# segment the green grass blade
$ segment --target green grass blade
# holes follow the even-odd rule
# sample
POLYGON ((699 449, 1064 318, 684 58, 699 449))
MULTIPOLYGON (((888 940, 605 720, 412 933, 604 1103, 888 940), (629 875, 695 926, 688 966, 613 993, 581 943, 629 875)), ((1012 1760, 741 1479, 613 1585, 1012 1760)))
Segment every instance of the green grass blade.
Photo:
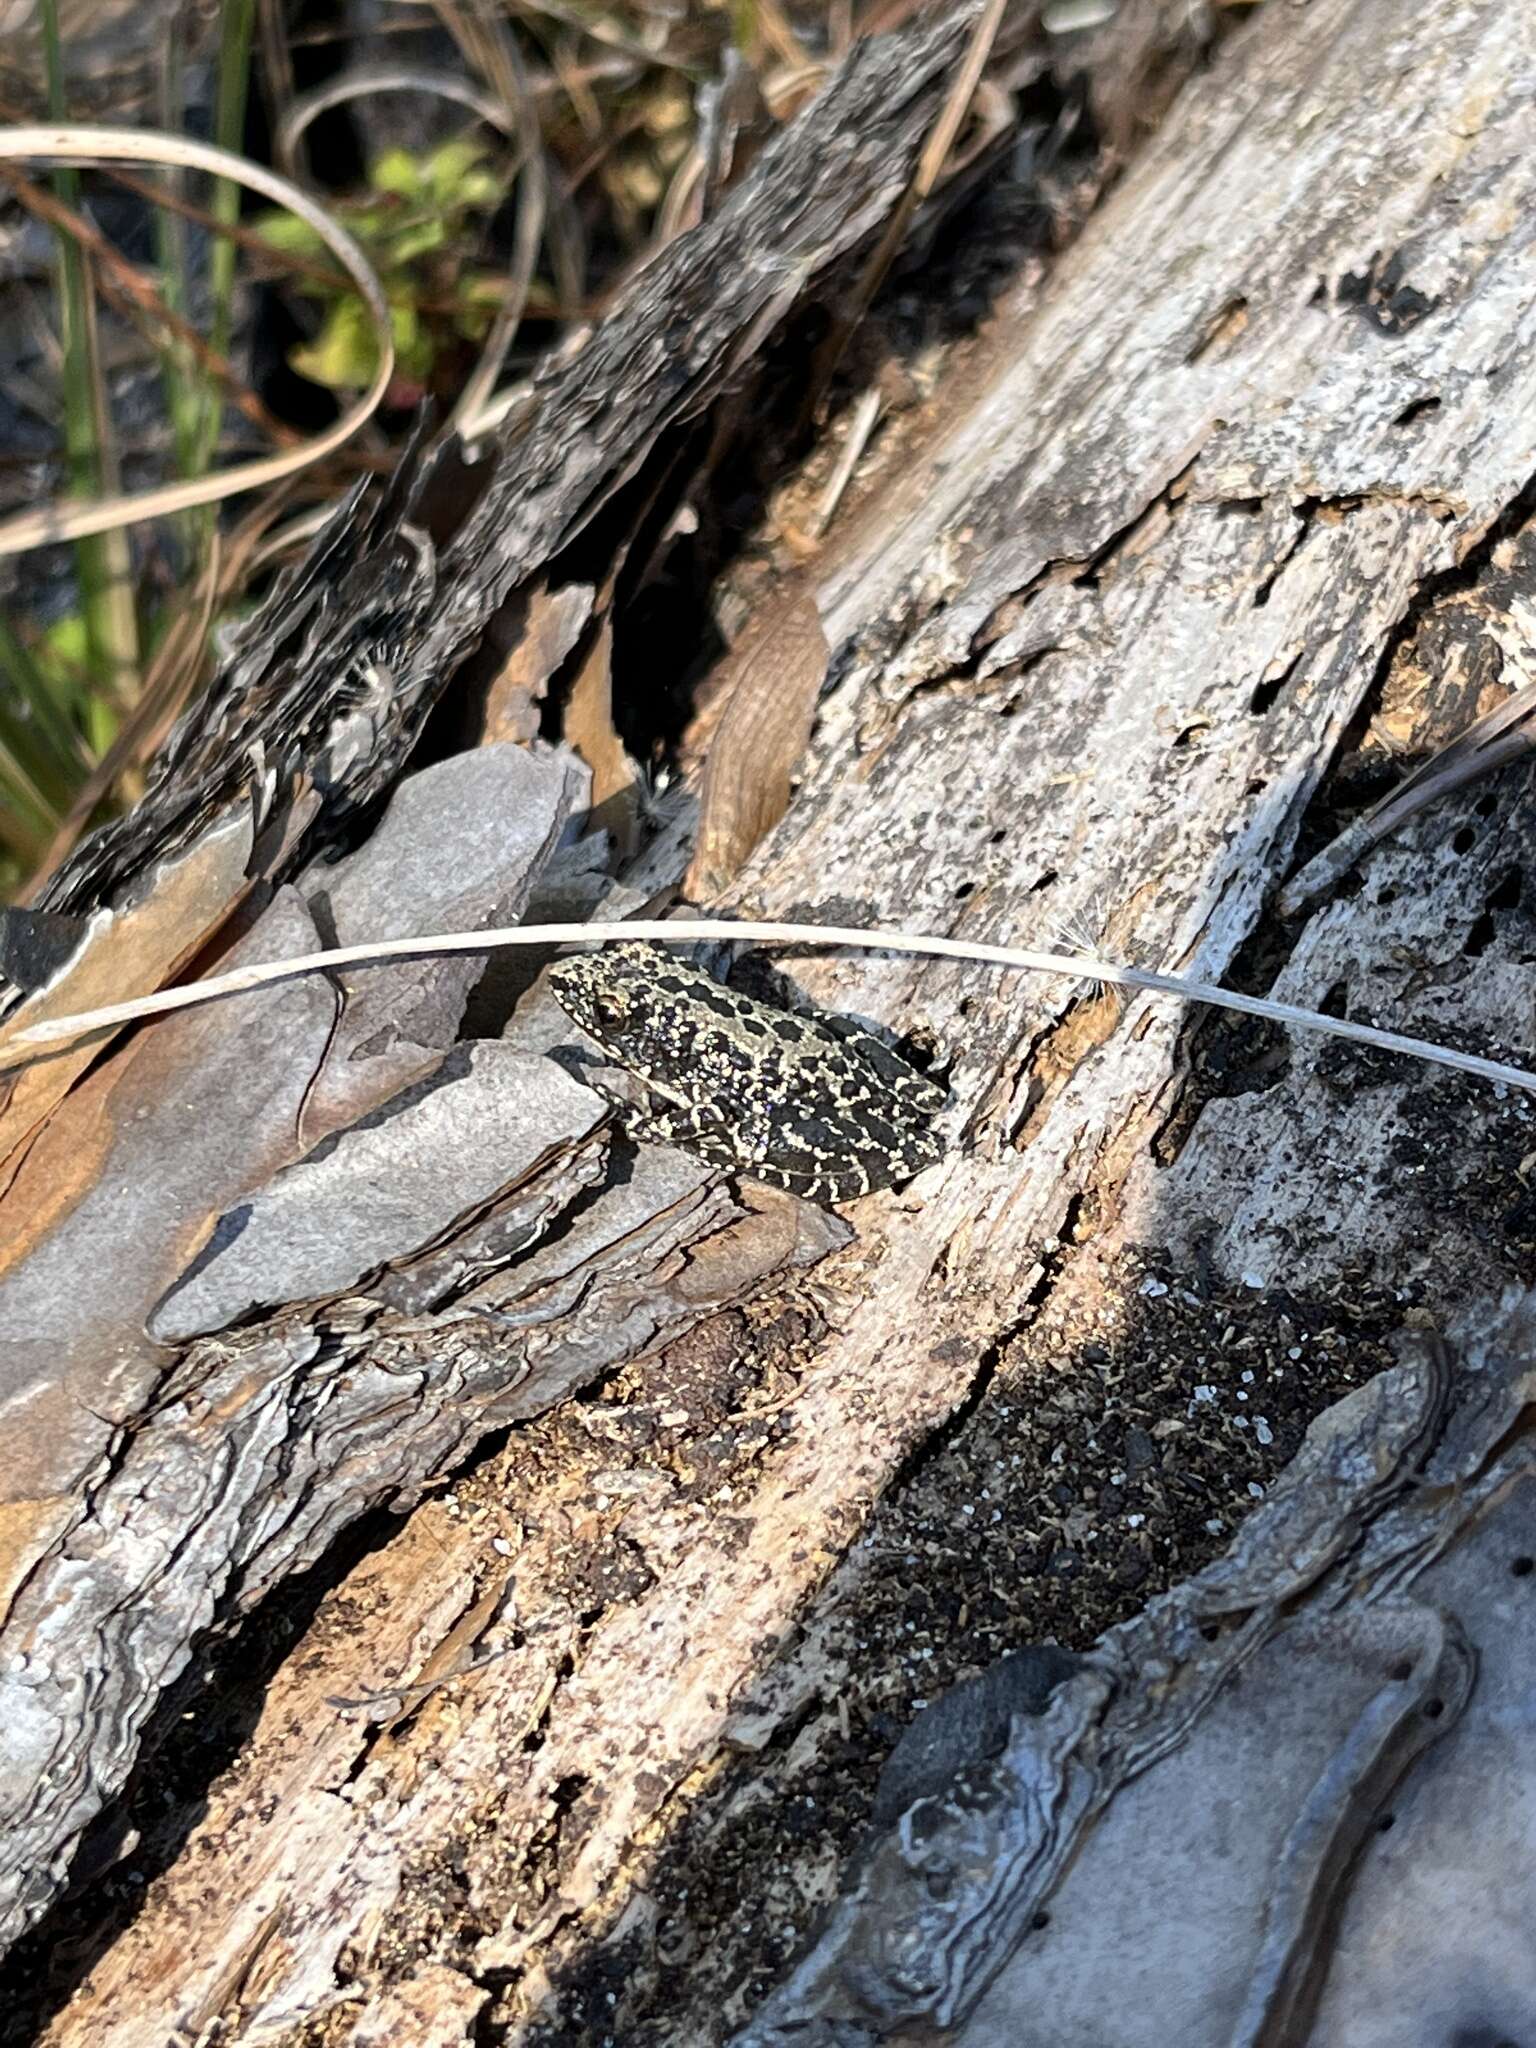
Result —
MULTIPOLYGON (((185 477, 201 473, 197 460, 205 393, 203 377, 184 349, 169 336, 159 350, 160 369, 178 473, 185 477)), ((169 309, 184 318, 190 317, 191 297, 185 221, 168 206, 155 208, 153 222, 160 289, 169 309)), ((181 51, 174 37, 169 40, 160 80, 160 126, 173 133, 181 124, 184 100, 181 51)), ((184 174, 167 171, 164 176, 184 182, 184 174)), ((189 542, 194 536, 189 523, 183 528, 189 542)), ((189 522, 197 522, 195 514, 186 516, 189 522)))
POLYGON ((58 684, 44 670, 6 617, 0 617, 0 731, 4 732, 8 748, 32 787, 61 807, 66 804, 88 766, 81 753, 77 731, 60 704, 58 684))
MULTIPOLYGON (((116 489, 116 465, 110 441, 96 336, 94 299, 86 256, 68 233, 55 232, 57 290, 60 310, 65 453, 71 488, 81 496, 101 496, 116 489)), ((108 746, 117 724, 117 705, 135 698, 138 685, 138 641, 127 536, 119 531, 74 542, 82 612, 86 624, 94 687, 77 701, 77 715, 94 752, 108 746)), ((40 10, 51 115, 61 122, 68 116, 56 0, 44 0, 40 10)), ((72 208, 80 207, 79 172, 62 166, 51 174, 55 191, 72 208)))
POLYGON ((12 857, 10 863, 0 862, 0 870, 11 865, 16 871, 14 875, 0 874, 0 880, 8 883, 24 878, 36 866, 48 846, 62 814, 51 810, 19 765, 11 757, 4 738, 0 732, 0 848, 12 857))
MULTIPOLYGON (((223 0, 220 19, 220 43, 213 141, 237 155, 242 150, 256 0, 223 0)), ((209 256, 210 314, 209 343, 217 354, 228 357, 233 324, 233 304, 237 249, 232 239, 220 236, 213 240, 209 256)), ((197 475, 207 469, 217 438, 222 406, 217 388, 205 385, 198 440, 194 454, 197 475)), ((210 210, 216 219, 233 227, 239 221, 240 188, 228 180, 216 180, 212 189, 210 210)))

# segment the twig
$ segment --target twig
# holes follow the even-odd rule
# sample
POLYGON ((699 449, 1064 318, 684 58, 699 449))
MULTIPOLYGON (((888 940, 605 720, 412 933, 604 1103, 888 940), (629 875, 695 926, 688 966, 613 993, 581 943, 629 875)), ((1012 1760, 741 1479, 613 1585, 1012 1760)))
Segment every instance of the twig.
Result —
POLYGON ((879 418, 885 400, 878 384, 871 384, 862 394, 851 413, 843 445, 831 477, 809 523, 810 537, 819 539, 829 526, 879 418))
POLYGON ((491 1651, 455 1670, 451 1670, 431 1679, 381 1688, 357 1696, 327 1695, 324 1703, 338 1712, 359 1713, 397 1703, 404 1710, 412 1709, 436 1692, 459 1679, 475 1674, 511 1654, 520 1646, 511 1644, 491 1651))
POLYGON ((1410 773, 1387 795, 1344 829, 1331 843, 1284 886, 1277 903, 1281 916, 1293 917, 1339 881, 1376 845, 1399 830, 1421 811, 1458 790, 1529 754, 1536 746, 1532 720, 1536 710, 1536 682, 1519 689, 1410 773))
POLYGON ((691 944, 701 940, 807 944, 977 962, 1016 970, 1065 975, 1209 1005, 1470 1073, 1491 1082, 1536 1091, 1536 1072, 1423 1040, 1203 983, 1095 958, 983 944, 921 934, 783 922, 702 918, 543 924, 358 944, 251 966, 195 983, 24 1027, 0 1044, 0 1069, 29 1062, 78 1039, 131 1022, 225 998, 304 974, 399 960, 484 952, 508 946, 544 946, 644 939, 660 943, 691 944))
POLYGON ((808 419, 818 406, 853 331, 871 303, 919 205, 933 190, 970 106, 1005 11, 1006 0, 989 0, 975 22, 967 50, 902 196, 892 210, 880 240, 816 356, 803 413, 808 419))

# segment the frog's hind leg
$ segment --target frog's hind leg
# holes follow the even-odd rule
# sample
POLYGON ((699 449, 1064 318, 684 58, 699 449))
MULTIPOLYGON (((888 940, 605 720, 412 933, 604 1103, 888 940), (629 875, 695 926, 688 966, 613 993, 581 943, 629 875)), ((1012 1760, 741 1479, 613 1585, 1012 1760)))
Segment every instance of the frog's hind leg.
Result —
POLYGON ((922 1115, 936 1114, 948 1101, 948 1091, 884 1041, 862 1027, 842 1018, 832 1018, 831 1027, 850 1055, 868 1065, 890 1093, 922 1115))

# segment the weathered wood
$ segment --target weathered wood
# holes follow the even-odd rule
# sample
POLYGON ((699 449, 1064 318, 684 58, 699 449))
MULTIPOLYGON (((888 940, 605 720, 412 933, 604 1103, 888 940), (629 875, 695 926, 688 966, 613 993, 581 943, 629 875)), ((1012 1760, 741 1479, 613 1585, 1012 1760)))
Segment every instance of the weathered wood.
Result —
MULTIPOLYGON (((371 1504, 404 1495, 483 1432, 601 1370, 670 1325, 669 1285, 685 1326, 780 1266, 817 1255, 841 1230, 812 1212, 764 1221, 684 1163, 647 1164, 573 1230, 558 1221, 601 1169, 600 1106, 533 1050, 544 1081, 519 1093, 510 1062, 452 1050, 469 972, 391 972, 373 1012, 362 981, 283 988, 247 1011, 17 1070, 0 1089, 0 1156, 7 1157, 0 1391, 9 1430, 0 1513, 0 1665, 14 1691, 0 1789, 0 1935, 14 1936, 57 1889, 82 1826, 122 1782, 145 1718, 214 1612, 252 1601, 371 1504), (414 1091, 441 1165, 477 1095, 482 1141, 497 1129, 484 1110, 499 1074, 507 1115, 529 1141, 430 1226, 410 1187, 393 1214, 366 1176, 351 1269, 369 1305, 330 1297, 319 1316, 282 1313, 305 1285, 258 1273, 247 1301, 278 1316, 223 1338, 211 1305, 237 1312, 213 1282, 261 1248, 248 1228, 259 1195, 278 1235, 285 1205, 322 1193, 309 1152, 345 1101, 375 1168, 400 1173, 380 1126, 414 1091), (521 1300, 474 1291, 538 1238, 559 1240, 521 1300), (451 1294, 450 1330, 430 1312, 451 1294), (672 1269, 660 1293, 637 1282, 672 1269)), ((142 805, 82 848, 49 883, 42 907, 79 925, 74 955, 11 1019, 66 1008, 89 988, 149 988, 209 944, 235 937, 253 886, 296 879, 241 941, 253 958, 314 945, 327 921, 331 875, 308 856, 393 781, 431 705, 517 583, 536 577, 672 429, 704 410, 830 264, 869 235, 893 206, 946 88, 953 34, 933 25, 859 46, 837 79, 704 229, 664 251, 582 356, 548 373, 534 420, 507 434, 475 481, 407 463, 382 493, 359 492, 247 630, 226 670, 170 741, 142 805)), ((574 793, 551 788, 507 801, 505 865, 459 906, 472 923, 520 911, 548 860, 574 793)), ((439 837, 413 846, 401 889, 373 889, 360 923, 376 933, 443 923, 464 854, 443 862, 439 837)), ((321 1251, 325 1202, 308 1201, 307 1247, 321 1251)), ((495 805, 472 814, 481 847, 499 829, 495 805)))
MULTIPOLYGON (((819 1268, 817 1312, 787 1332, 707 1329, 610 1387, 604 1407, 523 1432, 502 1480, 459 1490, 468 1533, 436 1502, 335 1601, 335 1619, 275 1682, 260 1741, 48 2038, 61 2044, 157 2042, 221 2018, 226 2040, 287 2038, 334 1999, 361 2040, 424 1971, 451 1970, 455 2012, 494 1982, 500 2038, 586 2039, 578 1963, 595 1989, 591 2039, 622 2022, 624 2040, 715 2041, 830 1887, 840 1836, 804 1807, 818 1762, 868 1722, 891 1646, 840 1633, 920 1473, 875 1507, 923 1442, 992 1388, 966 1429, 1017 1432, 1087 1338, 1114 1355, 1150 1322, 1143 1248, 1209 1276, 1210 1299, 1322 1301, 1369 1282, 1454 1335, 1476 1336, 1529 1261, 1444 1188, 1492 1177, 1512 1205, 1531 1129, 1524 1103, 1306 1047, 1263 1047, 1233 1099, 1191 1070, 1200 1042, 1179 1012, 942 965, 804 959, 794 975, 827 1005, 928 1034, 953 1055, 956 1148, 915 1190, 856 1208, 857 1239, 819 1268), (324 1720, 314 1742, 316 1696, 403 1687, 436 1672, 434 1646, 474 1641, 504 1655, 425 1700, 384 1738, 364 1720, 324 1720), (756 1913, 711 1925, 700 1874, 768 1806, 773 1852, 741 1870, 756 1913), (731 1740, 767 1753, 705 1808, 731 1740), (251 1903, 213 1936, 201 1903, 251 1883, 251 1903), (368 1641, 338 1624, 366 1588, 368 1641)), ((1364 891, 1286 932, 1264 916, 1335 750, 1368 719, 1370 745, 1420 747, 1481 708, 1435 692, 1446 649, 1498 631, 1529 563, 1528 492, 1536 467, 1536 23, 1505 0, 1390 10, 1366 0, 1267 10, 1171 119, 1036 302, 1011 307, 956 385, 904 422, 818 587, 834 664, 810 773, 734 899, 767 915, 833 914, 1013 940, 1086 917, 1104 950, 1215 977, 1260 955, 1290 999, 1338 998, 1397 1023, 1515 1044, 1530 1028, 1522 910, 1487 906, 1532 853, 1528 812, 1468 794, 1369 857, 1364 891), (1399 257, 1396 286, 1357 287, 1384 253, 1399 257)), ((701 1232, 746 1224, 717 1208, 668 1239, 683 1274, 701 1232)), ((1035 1632, 1040 1570, 1019 1551, 1017 1628, 1035 1632)))

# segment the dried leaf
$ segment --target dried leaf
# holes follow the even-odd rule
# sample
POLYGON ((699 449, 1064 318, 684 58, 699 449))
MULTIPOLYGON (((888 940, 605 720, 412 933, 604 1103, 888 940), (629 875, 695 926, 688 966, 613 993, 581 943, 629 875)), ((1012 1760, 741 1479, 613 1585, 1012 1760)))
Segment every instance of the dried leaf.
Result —
POLYGON ((527 744, 537 737, 540 723, 539 708, 553 675, 570 653, 592 614, 594 591, 589 584, 570 584, 552 593, 541 579, 530 588, 519 634, 487 690, 481 730, 484 742, 511 741, 527 744))
POLYGON ((612 626, 605 618, 577 677, 565 715, 565 738, 592 770, 592 816, 595 825, 609 832, 622 855, 629 855, 636 849, 640 786, 639 769, 624 748, 613 721, 611 674, 612 626))
POLYGON ((803 591, 786 604, 773 604, 756 614, 722 666, 720 697, 724 707, 706 757, 697 848, 685 883, 686 894, 695 901, 707 900, 723 890, 788 807, 792 779, 806 749, 830 655, 814 596, 803 591))

